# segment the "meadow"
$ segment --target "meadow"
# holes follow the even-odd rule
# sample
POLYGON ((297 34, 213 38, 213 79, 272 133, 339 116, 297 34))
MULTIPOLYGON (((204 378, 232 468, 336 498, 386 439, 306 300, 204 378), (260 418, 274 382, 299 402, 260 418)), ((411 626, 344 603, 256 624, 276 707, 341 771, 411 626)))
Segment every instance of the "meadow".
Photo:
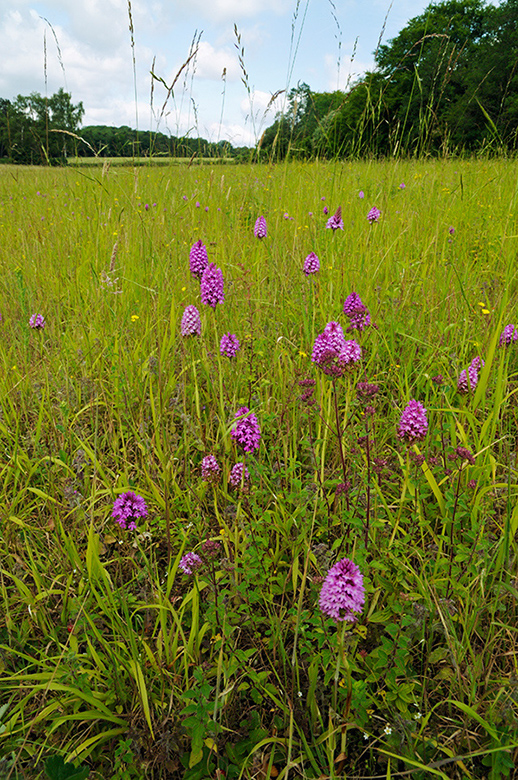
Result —
POLYGON ((0 377, 0 777, 23 778, 218 778, 498 778, 515 776, 518 757, 517 391, 518 377, 517 302, 518 181, 514 161, 474 159, 218 166, 37 168, 0 166, 0 377), (347 558, 363 576, 364 604, 352 612, 329 616, 319 601, 329 570, 347 558), (216 280, 211 305, 202 302, 200 280, 190 272, 190 248, 200 240, 224 280, 224 302, 216 280), (345 365, 329 346, 322 357, 315 344, 328 324, 355 350, 345 365), (130 492, 141 511, 126 519, 117 509, 130 492), (220 352, 223 335, 236 335, 240 350, 220 352), (305 275, 303 262, 314 251, 320 268, 305 275), (354 291, 362 302, 348 315, 343 306, 354 291), (340 205, 344 227, 325 227, 340 205), (253 234, 259 216, 265 216, 267 236, 253 234), (412 401, 414 427, 402 423, 412 401))

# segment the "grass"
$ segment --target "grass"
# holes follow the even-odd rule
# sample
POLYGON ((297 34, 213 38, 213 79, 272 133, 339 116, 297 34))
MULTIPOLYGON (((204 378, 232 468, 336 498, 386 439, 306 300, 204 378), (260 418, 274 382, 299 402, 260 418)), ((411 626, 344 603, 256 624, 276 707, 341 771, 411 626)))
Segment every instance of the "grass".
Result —
POLYGON ((517 184, 513 162, 477 161, 314 163, 248 167, 152 168, 0 169, 1 282, 0 637, 0 776, 41 779, 48 758, 90 768, 90 778, 227 778, 511 777, 517 755, 517 509, 516 432, 517 346, 499 347, 501 329, 516 318, 517 184), (348 324, 341 307, 352 289, 358 292, 376 324, 358 335, 363 358, 353 372, 334 383, 310 360, 315 338, 330 320, 348 324), (337 624, 318 609, 319 590, 329 567, 344 556, 353 559, 364 575, 367 604, 355 623, 337 624), (243 456, 230 434, 235 413, 245 404, 257 415, 262 445, 245 459, 250 475, 249 489, 229 489, 229 471, 243 456), (213 310, 200 304, 199 282, 189 274, 189 248, 200 238, 225 278, 225 302, 213 310), (134 532, 121 530, 111 516, 114 499, 130 489, 144 497, 150 512, 134 532), (401 414, 411 397, 425 405, 429 426, 426 438, 409 446, 395 436, 401 414), (458 394, 457 378, 478 354, 486 361, 475 389, 458 394), (202 337, 181 338, 180 321, 187 304, 199 306, 202 337), (215 486, 201 480, 201 460, 214 453, 223 472, 215 486), (203 566, 190 577, 179 569, 180 558, 191 550, 205 557, 203 566), (232 361, 218 353, 225 332, 235 333, 243 346, 232 361), (341 204, 345 230, 325 230, 324 205, 333 213, 341 204), (379 385, 369 411, 356 393, 359 380, 379 385), (320 257, 321 271, 307 280, 301 266, 310 250, 320 257), (268 238, 255 240, 252 227, 260 213, 268 220, 268 238), (44 314, 46 329, 36 332, 27 325, 32 313, 44 314), (382 211, 379 222, 370 226, 365 216, 374 204, 382 211), (468 447, 474 460, 457 455, 457 447, 468 447), (218 545, 213 556, 203 546, 207 538, 218 545))

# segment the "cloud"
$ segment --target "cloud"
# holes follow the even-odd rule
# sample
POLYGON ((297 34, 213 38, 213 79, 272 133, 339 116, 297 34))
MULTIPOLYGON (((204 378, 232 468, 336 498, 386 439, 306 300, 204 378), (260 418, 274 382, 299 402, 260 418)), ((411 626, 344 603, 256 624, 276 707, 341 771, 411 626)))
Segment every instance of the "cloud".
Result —
POLYGON ((291 8, 292 4, 289 0, 213 0, 209 3, 204 0, 192 0, 189 4, 189 10, 196 11, 193 15, 194 18, 197 15, 217 21, 229 21, 233 22, 241 19, 255 17, 265 13, 273 13, 277 16, 283 15, 291 8))
POLYGON ((234 81, 239 79, 240 75, 240 71, 236 53, 225 48, 215 49, 209 42, 201 41, 198 48, 198 53, 196 57, 196 77, 200 79, 205 79, 221 81, 223 70, 226 69, 226 75, 227 81, 234 81))

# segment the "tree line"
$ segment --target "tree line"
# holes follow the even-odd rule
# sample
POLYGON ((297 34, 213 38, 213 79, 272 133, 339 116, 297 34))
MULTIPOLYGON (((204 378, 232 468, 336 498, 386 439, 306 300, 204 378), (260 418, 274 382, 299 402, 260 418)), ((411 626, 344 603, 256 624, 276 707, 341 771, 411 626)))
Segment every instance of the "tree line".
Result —
POLYGON ((287 156, 340 158, 344 156, 454 154, 481 152, 515 152, 518 146, 518 0, 507 0, 496 6, 477 0, 448 0, 430 4, 422 14, 410 20, 397 36, 375 52, 375 69, 363 76, 345 92, 316 93, 306 84, 300 84, 290 92, 288 110, 277 115, 275 122, 264 133, 259 146, 260 156, 276 159, 287 156))
POLYGON ((233 156, 243 150, 235 149, 226 141, 214 143, 201 138, 177 137, 151 131, 138 131, 127 126, 116 127, 104 126, 81 126, 85 110, 81 101, 74 106, 71 94, 61 89, 47 99, 35 91, 28 96, 19 95, 13 100, 0 98, 0 161, 24 164, 66 164, 68 157, 148 157, 159 156, 182 157, 210 157, 217 158, 233 156))

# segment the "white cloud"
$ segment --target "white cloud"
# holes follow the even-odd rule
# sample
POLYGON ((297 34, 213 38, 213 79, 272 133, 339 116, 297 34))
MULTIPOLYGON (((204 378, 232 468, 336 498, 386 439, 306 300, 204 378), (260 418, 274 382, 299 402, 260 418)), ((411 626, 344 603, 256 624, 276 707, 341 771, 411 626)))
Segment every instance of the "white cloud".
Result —
POLYGON ((201 41, 198 48, 198 52, 196 58, 196 78, 221 81, 223 70, 226 69, 226 77, 227 81, 233 81, 238 79, 240 75, 240 71, 236 53, 225 48, 215 49, 209 42, 201 41))
POLYGON ((289 0, 213 0, 208 3, 204 0, 192 0, 189 4, 189 11, 194 10, 197 12, 192 17, 198 15, 218 21, 227 20, 233 22, 241 19, 254 17, 264 13, 273 13, 277 16, 283 15, 291 8, 292 4, 289 0))

